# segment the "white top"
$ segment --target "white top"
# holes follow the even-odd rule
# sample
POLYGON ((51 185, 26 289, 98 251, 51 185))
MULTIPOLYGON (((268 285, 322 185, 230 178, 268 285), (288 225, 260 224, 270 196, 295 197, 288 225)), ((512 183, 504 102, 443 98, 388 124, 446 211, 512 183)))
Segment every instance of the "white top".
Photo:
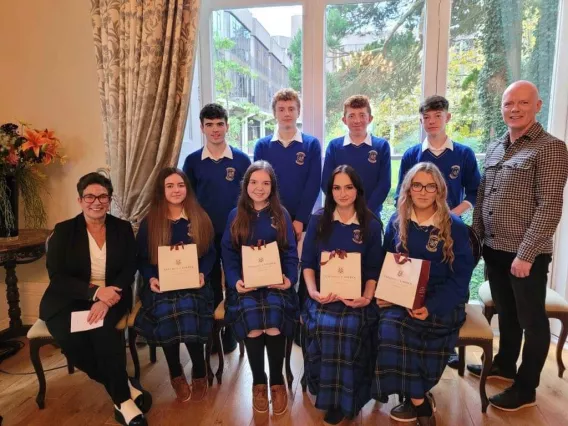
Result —
POLYGON ((337 221, 345 225, 348 225, 355 224, 359 225, 359 222, 357 218, 357 213, 355 212, 353 216, 347 221, 343 221, 339 213, 336 209, 333 214, 333 221, 337 221))
POLYGON ((89 243, 90 258, 91 262, 91 283, 100 287, 105 287, 106 260, 106 242, 104 243, 102 248, 99 248, 93 236, 87 231, 88 235, 89 243))
POLYGON ((208 148, 207 145, 204 145, 202 153, 201 160, 203 160, 209 158, 215 161, 219 160, 225 157, 231 159, 233 159, 233 154, 228 144, 227 143, 225 149, 220 158, 214 158, 214 157, 208 148))
MULTIPOLYGON (((347 146, 351 144, 356 145, 352 140, 350 137, 349 133, 347 133, 344 138, 343 146, 347 146)), ((369 146, 372 146, 371 133, 367 132, 365 139, 361 142, 369 146)))
POLYGON ((438 221, 437 212, 436 212, 429 218, 422 222, 419 222, 419 221, 413 208, 411 215, 411 220, 420 226, 424 227, 429 226, 439 227, 438 226, 438 221))
POLYGON ((273 135, 271 139, 271 141, 279 141, 285 146, 283 147, 288 147, 288 145, 294 141, 298 142, 303 143, 303 139, 300 130, 297 130, 295 134, 292 139, 283 139, 280 135, 278 128, 277 128, 273 135))
POLYGON ((453 142, 450 138, 446 136, 446 139, 443 145, 439 148, 434 148, 430 143, 427 137, 424 140, 422 144, 422 153, 426 150, 430 150, 432 154, 436 156, 437 157, 441 155, 446 149, 449 149, 453 151, 453 142))

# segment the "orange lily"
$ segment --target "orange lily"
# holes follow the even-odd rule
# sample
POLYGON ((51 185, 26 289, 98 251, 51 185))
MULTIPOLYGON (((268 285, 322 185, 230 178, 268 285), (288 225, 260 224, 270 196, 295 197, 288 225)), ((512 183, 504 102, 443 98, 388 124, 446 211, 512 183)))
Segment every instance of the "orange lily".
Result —
POLYGON ((25 151, 29 149, 32 149, 36 157, 39 157, 40 152, 41 148, 49 141, 42 134, 33 130, 26 130, 25 132, 26 142, 21 146, 21 150, 25 151))
POLYGON ((43 154, 44 152, 44 157, 42 162, 46 165, 51 163, 53 159, 57 157, 58 156, 57 151, 58 147, 56 143, 46 143, 42 149, 43 154))

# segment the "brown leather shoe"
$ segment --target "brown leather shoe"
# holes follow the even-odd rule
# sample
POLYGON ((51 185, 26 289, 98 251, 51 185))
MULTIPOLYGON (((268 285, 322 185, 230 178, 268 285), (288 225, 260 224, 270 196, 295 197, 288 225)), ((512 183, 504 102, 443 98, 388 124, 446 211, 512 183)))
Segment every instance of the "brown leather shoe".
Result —
POLYGON ((274 385, 270 387, 273 415, 281 415, 287 411, 288 400, 286 387, 283 385, 274 385))
POLYGON ((260 384, 258 385, 253 385, 253 406, 254 410, 260 413, 267 413, 269 404, 268 399, 268 388, 266 384, 260 384))
POLYGON ((191 401, 199 401, 203 400, 207 393, 208 387, 207 377, 203 377, 205 378, 193 379, 191 385, 191 401))
POLYGON ((182 375, 171 379, 171 384, 176 394, 176 397, 179 402, 185 402, 189 400, 191 396, 191 391, 185 376, 186 375, 182 375))

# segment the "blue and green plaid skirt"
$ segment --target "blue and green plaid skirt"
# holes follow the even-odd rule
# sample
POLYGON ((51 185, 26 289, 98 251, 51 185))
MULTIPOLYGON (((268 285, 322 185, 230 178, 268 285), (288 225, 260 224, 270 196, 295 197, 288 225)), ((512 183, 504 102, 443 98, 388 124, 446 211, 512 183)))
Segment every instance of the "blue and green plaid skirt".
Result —
POLYGON ((316 396, 315 408, 326 410, 336 407, 348 418, 353 418, 371 398, 371 386, 374 361, 376 357, 376 327, 378 319, 378 307, 374 302, 363 308, 350 308, 340 301, 322 305, 307 296, 302 314, 306 332, 305 345, 305 375, 310 392, 316 396))
POLYGON ((214 300, 212 286, 208 283, 203 287, 199 289, 170 291, 161 293, 154 293, 147 287, 142 290, 140 297, 142 306, 136 317, 134 326, 136 331, 146 338, 147 342, 159 346, 183 342, 193 342, 206 343, 211 333, 213 324, 214 300))
POLYGON ((465 312, 464 305, 460 305, 450 313, 443 316, 431 315, 423 321, 410 317, 405 308, 397 307, 390 307, 381 309, 377 336, 378 340, 378 346, 372 390, 373 398, 384 402, 390 394, 400 394, 413 398, 423 398, 426 392, 433 388, 439 381, 457 341, 460 327, 465 320, 465 312))
POLYGON ((293 288, 286 290, 281 290, 261 288, 251 292, 240 294, 235 289, 227 289, 226 300, 225 322, 230 325, 238 341, 243 341, 251 331, 273 328, 280 330, 281 334, 287 337, 293 336, 296 325, 299 320, 299 306, 297 294, 293 288))

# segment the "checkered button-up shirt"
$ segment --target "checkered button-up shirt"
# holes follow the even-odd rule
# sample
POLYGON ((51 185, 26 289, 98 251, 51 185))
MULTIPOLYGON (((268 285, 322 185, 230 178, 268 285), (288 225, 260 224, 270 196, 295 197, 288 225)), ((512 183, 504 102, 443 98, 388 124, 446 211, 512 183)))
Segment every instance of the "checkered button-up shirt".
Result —
POLYGON ((568 176, 568 151, 565 143, 546 132, 540 123, 535 123, 526 133, 511 145, 508 131, 502 138, 493 141, 488 147, 485 162, 485 171, 478 190, 477 201, 473 219, 473 227, 484 243, 493 249, 516 253, 518 258, 532 263, 537 255, 544 253, 552 253, 552 238, 561 217, 564 189, 568 176))

